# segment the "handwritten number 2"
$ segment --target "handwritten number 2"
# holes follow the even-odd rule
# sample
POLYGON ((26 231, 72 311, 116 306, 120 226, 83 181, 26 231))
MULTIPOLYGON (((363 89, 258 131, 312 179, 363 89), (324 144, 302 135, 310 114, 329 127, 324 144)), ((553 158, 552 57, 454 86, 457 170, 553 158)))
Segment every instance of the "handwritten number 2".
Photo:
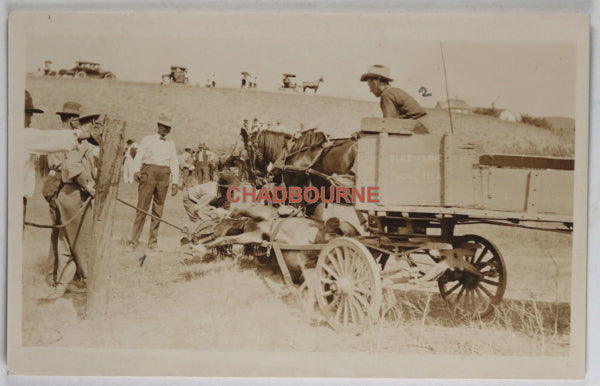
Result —
POLYGON ((422 88, 421 86, 418 92, 424 97, 428 97, 432 95, 431 93, 428 93, 426 88, 422 86, 422 88))

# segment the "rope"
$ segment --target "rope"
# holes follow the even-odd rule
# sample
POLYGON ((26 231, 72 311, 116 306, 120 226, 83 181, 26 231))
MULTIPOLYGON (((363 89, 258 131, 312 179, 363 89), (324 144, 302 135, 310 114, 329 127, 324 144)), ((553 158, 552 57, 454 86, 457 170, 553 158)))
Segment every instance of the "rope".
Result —
POLYGON ((84 209, 88 206, 91 201, 92 198, 93 197, 89 196, 82 206, 76 213, 73 217, 64 223, 56 225, 53 225, 39 224, 25 221, 24 224, 27 225, 39 228, 53 228, 58 229, 63 228, 70 224, 73 220, 81 215, 84 209))
POLYGON ((169 222, 146 211, 135 206, 119 198, 116 198, 117 201, 138 211, 150 216, 155 219, 168 225, 183 233, 186 233, 184 229, 169 222))

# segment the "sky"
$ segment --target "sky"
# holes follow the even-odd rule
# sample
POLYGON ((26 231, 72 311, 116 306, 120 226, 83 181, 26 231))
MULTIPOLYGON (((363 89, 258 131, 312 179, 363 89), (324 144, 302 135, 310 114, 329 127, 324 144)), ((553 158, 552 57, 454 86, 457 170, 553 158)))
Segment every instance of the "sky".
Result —
POLYGON ((187 65, 191 84, 203 84, 213 73, 219 87, 240 87, 240 71, 247 71, 257 78, 259 90, 276 91, 281 84, 281 73, 295 73, 298 81, 324 79, 317 93, 321 95, 376 101, 359 78, 372 64, 382 64, 390 67, 394 85, 405 90, 426 107, 433 107, 438 101, 446 99, 445 75, 450 98, 460 98, 472 106, 506 108, 516 112, 539 116, 575 116, 575 45, 565 42, 448 41, 394 38, 398 34, 358 33, 347 23, 338 28, 317 21, 313 30, 310 22, 301 27, 295 22, 290 26, 280 21, 218 18, 202 18, 202 23, 195 23, 196 19, 181 18, 181 27, 166 30, 143 23, 110 29, 114 24, 103 24, 100 19, 89 23, 89 28, 82 28, 72 19, 33 27, 27 39, 27 72, 43 67, 44 60, 53 60, 53 69, 72 68, 76 60, 98 61, 107 70, 114 72, 120 80, 160 83, 160 74, 168 73, 171 64, 187 65), (445 57, 446 75, 443 70, 442 49, 445 57))

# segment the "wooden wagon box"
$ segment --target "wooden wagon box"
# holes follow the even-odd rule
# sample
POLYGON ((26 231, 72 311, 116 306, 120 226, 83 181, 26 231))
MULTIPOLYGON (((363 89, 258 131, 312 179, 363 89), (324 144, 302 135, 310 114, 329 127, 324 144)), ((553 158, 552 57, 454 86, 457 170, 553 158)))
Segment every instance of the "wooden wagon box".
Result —
POLYGON ((460 141, 453 135, 413 134, 414 120, 364 118, 362 123, 356 167, 356 187, 379 187, 379 203, 356 203, 356 209, 381 212, 409 212, 458 214, 494 218, 511 218, 525 220, 572 221, 574 180, 574 160, 567 158, 513 155, 478 154, 472 145, 460 141))

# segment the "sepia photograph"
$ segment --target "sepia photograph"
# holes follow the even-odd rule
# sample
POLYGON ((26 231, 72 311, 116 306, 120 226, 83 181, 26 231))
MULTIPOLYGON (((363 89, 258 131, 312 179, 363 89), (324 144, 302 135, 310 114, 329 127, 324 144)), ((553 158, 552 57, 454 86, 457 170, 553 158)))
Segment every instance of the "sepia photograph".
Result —
POLYGON ((15 12, 9 18, 8 235, 8 371, 19 375, 305 376, 338 377, 583 378, 585 370, 589 47, 589 18, 584 15, 495 15, 148 13, 63 13, 15 12))

